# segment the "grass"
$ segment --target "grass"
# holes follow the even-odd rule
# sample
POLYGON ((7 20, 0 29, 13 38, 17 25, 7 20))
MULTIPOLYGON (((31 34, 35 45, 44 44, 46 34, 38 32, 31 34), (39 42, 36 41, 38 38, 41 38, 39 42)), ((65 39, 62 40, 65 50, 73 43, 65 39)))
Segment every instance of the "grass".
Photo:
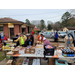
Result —
POLYGON ((50 32, 52 31, 50 30, 46 30, 50 32))
POLYGON ((5 57, 4 52, 2 51, 0 51, 0 61, 2 61, 5 57))

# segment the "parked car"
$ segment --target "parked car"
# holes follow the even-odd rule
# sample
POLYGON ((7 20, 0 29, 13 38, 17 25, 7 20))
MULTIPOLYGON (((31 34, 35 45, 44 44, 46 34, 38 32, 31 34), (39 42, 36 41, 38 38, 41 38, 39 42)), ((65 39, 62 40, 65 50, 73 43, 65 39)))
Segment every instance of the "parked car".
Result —
POLYGON ((44 37, 49 38, 51 38, 52 32, 46 32, 42 33, 44 37))
POLYGON ((67 34, 64 32, 58 32, 58 36, 61 38, 64 38, 67 34))

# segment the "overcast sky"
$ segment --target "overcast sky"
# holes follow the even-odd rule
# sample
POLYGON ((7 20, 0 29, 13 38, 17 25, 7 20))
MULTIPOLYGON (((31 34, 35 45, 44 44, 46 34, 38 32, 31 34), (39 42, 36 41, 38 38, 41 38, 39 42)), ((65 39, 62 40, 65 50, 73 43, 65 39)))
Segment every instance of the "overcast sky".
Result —
POLYGON ((29 19, 30 21, 35 20, 39 20, 43 19, 47 25, 47 21, 52 21, 53 22, 60 21, 62 16, 65 12, 71 10, 69 9, 0 9, 0 18, 8 17, 18 20, 25 22, 25 19, 29 19))

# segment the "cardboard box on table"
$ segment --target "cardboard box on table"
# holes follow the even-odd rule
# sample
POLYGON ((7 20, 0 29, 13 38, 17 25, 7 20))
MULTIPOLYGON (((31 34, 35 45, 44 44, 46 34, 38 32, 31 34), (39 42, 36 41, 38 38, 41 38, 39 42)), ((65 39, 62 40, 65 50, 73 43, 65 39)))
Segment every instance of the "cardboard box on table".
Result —
POLYGON ((30 48, 26 48, 25 53, 26 54, 30 54, 30 48))
POLYGON ((7 52, 6 55, 13 55, 15 53, 13 52, 9 51, 11 52, 7 52))
POLYGON ((25 52, 26 48, 24 47, 19 50, 19 54, 25 54, 25 52))
POLYGON ((20 46, 17 47, 11 51, 15 53, 13 54, 19 54, 19 50, 23 47, 18 47, 20 46))
POLYGON ((59 44, 58 49, 62 49, 60 48, 64 49, 65 46, 64 45, 60 45, 59 44))
POLYGON ((74 55, 75 53, 75 47, 70 47, 70 49, 74 51, 74 55))

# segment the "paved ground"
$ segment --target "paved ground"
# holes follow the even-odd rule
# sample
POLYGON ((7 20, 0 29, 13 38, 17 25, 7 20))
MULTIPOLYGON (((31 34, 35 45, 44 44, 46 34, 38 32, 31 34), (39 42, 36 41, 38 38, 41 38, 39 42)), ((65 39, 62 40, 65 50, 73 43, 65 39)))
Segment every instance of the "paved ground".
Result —
MULTIPOLYGON (((48 65, 48 60, 41 59, 41 65, 48 65)), ((68 61, 66 62, 73 63, 71 64, 75 65, 75 59, 65 59, 63 59, 68 61)), ((9 60, 6 60, 6 57, 4 60, 0 62, 0 65, 6 65, 6 62, 9 60)), ((60 38, 59 40, 59 44, 62 45, 64 45, 64 42, 63 41, 65 40, 60 38)), ((34 36, 35 41, 34 39, 34 45, 37 40, 37 35, 34 36)), ((52 42, 54 42, 54 39, 48 39, 52 42)))

